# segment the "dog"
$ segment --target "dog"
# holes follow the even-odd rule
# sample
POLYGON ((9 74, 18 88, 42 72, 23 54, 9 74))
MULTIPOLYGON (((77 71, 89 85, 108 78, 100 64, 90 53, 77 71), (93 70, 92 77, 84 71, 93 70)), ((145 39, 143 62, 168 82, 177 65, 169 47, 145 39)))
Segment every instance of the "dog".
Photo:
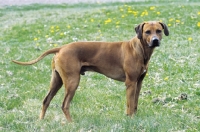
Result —
POLYGON ((125 82, 126 89, 127 109, 127 115, 132 116, 136 113, 138 106, 138 100, 143 80, 147 72, 150 58, 155 48, 156 47, 160 46, 160 42, 162 38, 163 30, 166 37, 170 34, 168 28, 165 23, 154 21, 150 21, 148 22, 144 22, 135 27, 136 35, 135 37, 128 41, 116 42, 73 42, 69 44, 64 45, 60 47, 48 50, 41 55, 37 59, 27 62, 21 62, 13 60, 13 62, 22 65, 31 65, 38 62, 46 56, 50 54, 55 54, 52 61, 52 75, 50 85, 50 90, 46 97, 45 97, 40 115, 40 119, 44 118, 46 111, 52 99, 60 88, 64 85, 65 89, 65 97, 62 105, 62 109, 66 119, 70 122, 72 121, 69 110, 70 108, 70 103, 79 84, 80 79, 80 75, 84 75, 86 71, 90 71, 97 72, 118 81, 125 82))

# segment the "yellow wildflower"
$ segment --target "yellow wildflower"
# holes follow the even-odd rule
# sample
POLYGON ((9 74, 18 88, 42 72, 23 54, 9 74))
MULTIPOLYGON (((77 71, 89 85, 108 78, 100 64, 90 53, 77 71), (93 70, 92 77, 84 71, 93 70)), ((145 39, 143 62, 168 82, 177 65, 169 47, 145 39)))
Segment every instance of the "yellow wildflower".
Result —
POLYGON ((168 26, 170 27, 171 25, 169 22, 168 26))
POLYGON ((141 17, 145 16, 146 15, 147 17, 148 13, 146 9, 145 11, 142 12, 141 17))
POLYGON ((91 22, 94 22, 94 19, 90 19, 91 22))
POLYGON ((176 20, 176 23, 180 23, 180 20, 176 20))
POLYGON ((120 22, 121 21, 117 21, 116 24, 118 25, 120 22))
POLYGON ((130 6, 128 8, 128 13, 129 11, 132 12, 132 10, 130 6))
POLYGON ((64 34, 65 33, 60 33, 60 36, 63 36, 64 34))
POLYGON ((169 78, 170 77, 165 77, 164 79, 166 82, 169 78))
POLYGON ((197 26, 200 27, 200 22, 199 23, 198 21, 197 26))
POLYGON ((132 10, 128 10, 128 13, 133 13, 133 11, 132 10))
POLYGON ((37 41, 38 39, 39 38, 34 38, 34 41, 37 41))
POLYGON ((188 39, 188 41, 192 41, 193 40, 190 36, 188 39))
POLYGON ((150 10, 154 10, 155 8, 155 6, 151 6, 150 9, 150 10))
POLYGON ((51 29, 54 29, 54 26, 51 26, 51 29))
POLYGON ((138 11, 133 11, 133 15, 136 17, 138 15, 138 11))
POLYGON ((157 11, 157 15, 160 15, 162 13, 158 12, 157 11))
POLYGON ((170 22, 174 20, 173 18, 170 18, 169 21, 170 22))
POLYGON ((70 29, 71 28, 70 25, 67 25, 67 28, 70 29))
POLYGON ((198 15, 200 15, 200 11, 199 10, 198 15))
POLYGON ((104 21, 106 25, 107 24, 110 23, 112 21, 109 17, 108 19, 104 21))
POLYGON ((59 45, 57 44, 52 45, 55 47, 56 47, 59 45))

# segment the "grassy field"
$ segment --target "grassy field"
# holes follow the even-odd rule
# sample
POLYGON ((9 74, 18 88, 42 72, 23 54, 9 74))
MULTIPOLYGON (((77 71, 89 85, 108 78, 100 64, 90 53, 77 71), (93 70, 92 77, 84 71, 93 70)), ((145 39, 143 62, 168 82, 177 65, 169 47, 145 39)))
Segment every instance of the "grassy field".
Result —
POLYGON ((59 132, 63 131, 72 132, 91 132, 96 131, 109 132, 163 132, 167 131, 172 132, 176 131, 183 132, 195 132, 200 131, 200 48, 199 44, 200 40, 200 2, 195 1, 189 2, 171 2, 153 1, 155 2, 142 2, 120 3, 64 5, 38 5, 22 6, 18 7, 14 6, 0 8, 0 51, 1 55, 0 64, 0 131, 5 132, 18 132, 25 131, 44 132, 55 131, 59 132), (45 50, 65 44, 74 41, 117 41, 128 40, 135 36, 134 27, 140 23, 148 20, 155 20, 164 22, 168 25, 170 32, 170 37, 163 36, 162 45, 155 50, 150 62, 148 74, 144 80, 143 86, 139 101, 139 109, 137 114, 132 118, 127 117, 125 112, 126 106, 125 87, 124 83, 119 82, 109 79, 102 75, 88 72, 81 79, 80 85, 72 102, 71 107, 71 114, 74 122, 68 124, 61 109, 61 105, 64 97, 64 88, 60 90, 51 103, 44 120, 39 120, 39 115, 41 108, 42 102, 47 93, 51 74, 50 66, 52 55, 47 57, 37 64, 30 66, 21 66, 11 63, 12 59, 27 61, 35 58, 45 50), (182 94, 187 94, 187 99, 179 98, 182 94))

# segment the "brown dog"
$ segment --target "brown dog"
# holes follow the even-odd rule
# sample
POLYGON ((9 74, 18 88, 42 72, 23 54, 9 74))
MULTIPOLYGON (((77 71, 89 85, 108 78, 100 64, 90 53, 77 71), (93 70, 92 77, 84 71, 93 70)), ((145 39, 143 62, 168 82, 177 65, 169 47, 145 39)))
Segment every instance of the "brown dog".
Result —
POLYGON ((148 69, 148 64, 151 56, 155 47, 159 46, 162 38, 162 31, 164 28, 164 34, 168 37, 169 33, 167 26, 164 23, 152 21, 150 22, 145 22, 137 26, 135 29, 137 36, 133 38, 129 41, 119 42, 76 42, 68 44, 58 48, 51 49, 45 52, 40 56, 36 59, 29 62, 24 62, 12 61, 21 65, 31 65, 37 62, 49 54, 56 53, 52 61, 52 77, 50 85, 50 90, 43 102, 42 112, 41 110, 40 118, 43 119, 46 111, 52 99, 64 83, 65 91, 65 97, 62 105, 62 109, 68 121, 72 121, 69 110, 71 101, 79 84, 80 78, 80 74, 84 75, 85 71, 92 71, 97 72, 103 74, 108 77, 120 81, 125 82, 126 87, 127 107, 127 115, 133 115, 137 110, 139 94, 141 87, 143 79, 145 76, 148 69))

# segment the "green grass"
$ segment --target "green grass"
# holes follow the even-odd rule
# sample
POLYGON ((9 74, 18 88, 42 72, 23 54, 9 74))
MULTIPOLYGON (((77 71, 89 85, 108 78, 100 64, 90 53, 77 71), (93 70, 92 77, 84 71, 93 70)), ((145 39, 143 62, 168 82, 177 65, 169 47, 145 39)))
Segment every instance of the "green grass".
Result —
POLYGON ((150 132, 179 131, 195 132, 200 131, 200 48, 199 44, 200 40, 200 13, 200 4, 198 1, 186 2, 176 2, 172 1, 166 2, 159 1, 149 2, 115 3, 97 4, 57 5, 37 5, 4 7, 0 8, 0 49, 1 56, 0 63, 0 131, 4 132, 19 131, 87 131, 113 131, 118 132, 145 131, 150 132), (52 55, 47 57, 37 64, 30 66, 21 66, 11 63, 11 60, 15 59, 23 61, 34 59, 44 51, 51 48, 75 41, 117 41, 128 40, 135 36, 134 27, 136 27, 140 22, 154 20, 162 21, 169 26, 170 37, 163 36, 162 44, 154 52, 150 62, 148 74, 145 78, 140 96, 138 113, 132 118, 126 117, 125 112, 126 106, 125 87, 124 83, 119 82, 109 79, 102 75, 95 73, 88 73, 81 78, 81 82, 71 105, 71 114, 74 122, 68 124, 61 109, 61 105, 64 97, 64 91, 62 87, 51 103, 44 120, 39 120, 39 115, 41 108, 42 102, 47 93, 51 74, 50 66, 52 55), (188 100, 180 100, 179 96, 185 92, 188 96, 188 100), (155 103, 151 102, 156 98, 160 98, 160 102, 155 103))

